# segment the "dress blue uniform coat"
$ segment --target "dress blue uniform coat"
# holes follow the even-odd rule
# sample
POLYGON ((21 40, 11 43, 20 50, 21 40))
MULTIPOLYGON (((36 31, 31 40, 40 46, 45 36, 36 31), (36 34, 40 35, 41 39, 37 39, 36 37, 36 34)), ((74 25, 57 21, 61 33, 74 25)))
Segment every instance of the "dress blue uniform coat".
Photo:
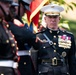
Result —
MULTIPOLYGON (((19 46, 19 51, 23 51, 26 50, 27 46, 25 48, 25 43, 28 43, 30 47, 34 42, 36 37, 28 28, 24 27, 19 27, 15 25, 11 22, 8 23, 10 24, 9 28, 12 32, 14 34, 16 41, 17 39, 18 48, 19 46)), ((22 56, 20 56, 20 59, 18 68, 21 74, 22 75, 34 75, 35 73, 34 74, 35 70, 34 67, 31 57, 32 56, 26 55, 22 56)))
POLYGON ((44 74, 49 75, 68 75, 68 74, 72 75, 76 75, 76 69, 75 71, 76 67, 76 62, 75 53, 76 51, 75 46, 75 42, 73 34, 67 31, 64 31, 59 29, 55 31, 51 29, 47 29, 49 28, 46 29, 42 32, 37 34, 37 35, 43 42, 44 43, 39 43, 39 47, 38 56, 37 55, 38 59, 38 66, 37 64, 38 68, 38 74, 41 75, 46 75, 44 74), (59 61, 60 62, 56 61, 52 63, 52 60, 54 57, 58 59, 56 60, 61 60, 59 61), (63 68, 57 67, 63 65, 63 63, 66 63, 64 64, 68 67, 66 68, 61 67, 63 68), (49 39, 51 43, 49 44, 48 38, 49 39), (64 59, 62 63, 61 58, 64 59), (46 37, 47 35, 48 39, 46 37), (48 63, 49 61, 50 63, 50 64, 48 63), (46 36, 43 35, 45 34, 46 36), (56 64, 53 64, 54 63, 56 64), (49 73, 51 74, 48 74, 49 73))

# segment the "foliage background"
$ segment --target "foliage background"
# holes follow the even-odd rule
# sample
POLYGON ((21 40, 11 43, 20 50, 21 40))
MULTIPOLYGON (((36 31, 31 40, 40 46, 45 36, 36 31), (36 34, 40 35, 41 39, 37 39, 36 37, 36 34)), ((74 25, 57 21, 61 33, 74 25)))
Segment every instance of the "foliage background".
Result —
MULTIPOLYGON (((76 19, 74 20, 70 18, 68 20, 67 15, 67 14, 69 11, 69 10, 73 11, 74 10, 76 10, 75 7, 76 9, 76 0, 48 0, 48 3, 45 4, 54 3, 55 3, 60 5, 64 7, 65 9, 66 14, 64 14, 60 22, 60 23, 65 25, 65 24, 69 26, 69 30, 68 28, 65 27, 67 26, 64 26, 67 30, 72 32, 74 34, 75 38, 76 41, 76 19), (69 2, 70 2, 70 3, 69 4, 69 2)), ((40 14, 39 24, 40 24, 42 16, 42 14, 40 14)), ((25 23, 26 21, 25 16, 24 15, 23 20, 25 23)), ((74 11, 71 15, 70 13, 70 16, 68 17, 72 16, 73 13, 73 17, 74 15, 74 11)), ((74 18, 76 18, 75 16, 74 18)), ((76 12, 75 11, 75 13, 76 13, 76 12)))
MULTIPOLYGON (((70 29, 67 28, 67 30, 72 32, 73 33, 75 37, 75 41, 76 41, 76 16, 75 18, 76 14, 76 10, 75 12, 76 8, 76 0, 49 0, 49 3, 56 3, 64 7, 66 14, 63 13, 64 14, 61 21, 59 22, 62 24, 67 24, 68 25, 70 29), (72 11, 69 16, 67 14, 68 12, 72 11), (70 18, 67 18, 68 16, 70 18), (75 20, 73 20, 74 18, 75 20)), ((65 26, 65 28, 66 28, 66 27, 65 26)))

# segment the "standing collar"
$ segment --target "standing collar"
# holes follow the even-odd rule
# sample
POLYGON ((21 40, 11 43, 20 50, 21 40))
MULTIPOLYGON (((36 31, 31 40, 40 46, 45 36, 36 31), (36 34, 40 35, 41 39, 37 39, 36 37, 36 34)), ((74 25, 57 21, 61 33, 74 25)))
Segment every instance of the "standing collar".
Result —
POLYGON ((57 33, 57 35, 60 31, 59 27, 58 30, 51 29, 47 28, 48 29, 50 33, 57 33))

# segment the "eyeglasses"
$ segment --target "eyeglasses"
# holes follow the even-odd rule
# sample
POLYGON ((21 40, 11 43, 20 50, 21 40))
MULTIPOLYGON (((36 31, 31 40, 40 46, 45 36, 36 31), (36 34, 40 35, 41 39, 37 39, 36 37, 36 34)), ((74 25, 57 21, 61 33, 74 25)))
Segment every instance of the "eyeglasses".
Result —
POLYGON ((47 17, 52 18, 56 18, 60 15, 46 15, 47 17))

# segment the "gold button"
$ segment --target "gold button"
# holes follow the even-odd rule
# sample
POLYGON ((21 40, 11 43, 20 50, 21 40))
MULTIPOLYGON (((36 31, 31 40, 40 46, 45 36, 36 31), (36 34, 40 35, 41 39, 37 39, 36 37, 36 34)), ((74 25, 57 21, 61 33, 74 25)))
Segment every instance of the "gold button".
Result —
POLYGON ((4 75, 2 72, 1 75, 4 75))
POLYGON ((14 39, 10 37, 9 39, 12 40, 14 39))
POLYGON ((53 37, 56 38, 56 36, 53 37))
POLYGON ((16 45, 14 44, 10 45, 13 47, 16 45))
POLYGON ((24 65, 26 65, 26 62, 24 62, 24 65))
POLYGON ((12 35, 13 38, 16 36, 12 35))
POLYGON ((45 46, 42 48, 47 48, 45 46))
POLYGON ((56 45, 56 43, 54 43, 52 44, 56 45))
POLYGON ((9 43, 9 40, 6 40, 6 43, 9 43))
POLYGON ((56 52, 56 50, 53 51, 56 52))
POLYGON ((17 41, 14 42, 17 44, 17 41))
POLYGON ((6 27, 8 28, 9 26, 7 23, 6 27))
POLYGON ((52 31, 50 29, 50 33, 52 33, 52 31))
POLYGON ((16 47, 17 50, 20 48, 16 47))

